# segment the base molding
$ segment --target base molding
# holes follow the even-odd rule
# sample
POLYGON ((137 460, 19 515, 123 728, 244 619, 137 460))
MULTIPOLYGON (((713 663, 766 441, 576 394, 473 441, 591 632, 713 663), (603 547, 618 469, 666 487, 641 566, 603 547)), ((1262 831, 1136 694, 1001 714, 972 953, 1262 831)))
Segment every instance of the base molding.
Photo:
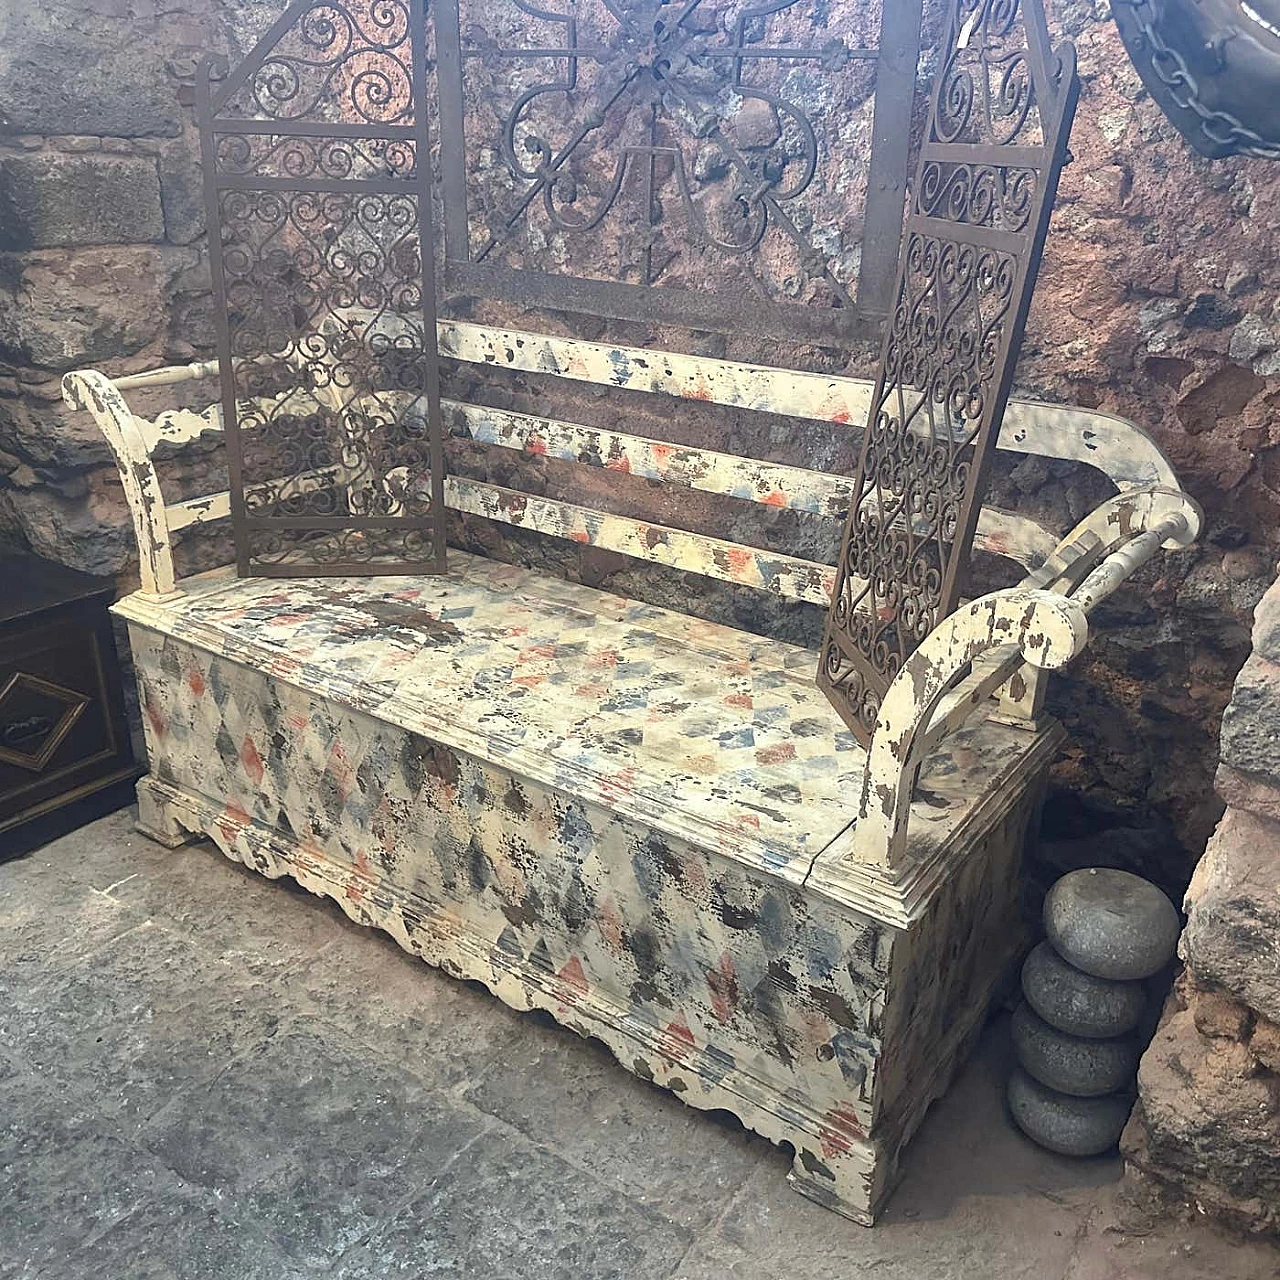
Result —
MULTIPOLYGON (((728 1110, 746 1127, 775 1144, 788 1144, 796 1152, 789 1183, 800 1193, 862 1225, 872 1225, 897 1176, 897 1151, 846 1129, 835 1133, 829 1116, 791 1084, 784 1095, 769 1082, 738 1067, 723 1070, 713 1046, 681 1051, 663 1029, 594 989, 569 989, 555 973, 538 969, 518 955, 503 954, 492 939, 475 935, 452 912, 400 887, 338 863, 225 806, 149 776, 139 780, 140 830, 171 848, 208 836, 224 856, 272 879, 288 875, 312 893, 332 899, 354 922, 387 932, 402 949, 453 976, 478 981, 511 1008, 522 1012, 540 1008, 576 1034, 601 1041, 627 1071, 677 1094, 681 1101, 696 1108, 728 1110)), ((930 1101, 944 1092, 951 1072, 930 1095, 930 1101)))

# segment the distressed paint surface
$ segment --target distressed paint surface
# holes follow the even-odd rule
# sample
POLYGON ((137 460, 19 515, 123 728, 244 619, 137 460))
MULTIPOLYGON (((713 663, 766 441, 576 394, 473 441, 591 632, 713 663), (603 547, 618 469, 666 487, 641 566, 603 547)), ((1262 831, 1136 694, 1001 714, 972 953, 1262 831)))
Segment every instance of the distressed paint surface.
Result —
POLYGON ((110 447, 114 456, 131 516, 139 552, 139 568, 142 591, 151 597, 163 597, 174 593, 175 582, 171 545, 165 502, 150 456, 150 448, 123 396, 113 383, 98 371, 67 374, 63 381, 63 396, 71 406, 90 412, 110 447))
POLYGON ((599 511, 483 483, 450 476, 446 482, 446 501, 452 509, 589 546, 600 547, 660 565, 766 591, 784 598, 826 605, 835 579, 833 567, 674 528, 599 511))
MULTIPOLYGON (((445 321, 439 327, 442 351, 459 359, 617 386, 840 423, 864 421, 871 394, 870 382, 668 353, 604 345, 445 321)), ((150 454, 162 443, 179 446, 222 426, 219 408, 168 411, 151 420, 131 415, 120 388, 158 387, 211 376, 212 364, 169 367, 119 380, 118 386, 95 371, 72 372, 63 379, 64 397, 70 405, 90 411, 113 449, 133 518, 140 551, 144 591, 161 597, 174 591, 170 525, 150 454)), ((1026 402, 1010 402, 998 443, 1004 449, 1080 461, 1104 471, 1120 489, 1156 484, 1177 490, 1176 476, 1152 440, 1132 422, 1092 411, 1026 402)), ((686 449, 684 461, 669 469, 674 483, 691 483, 694 471, 706 477, 706 488, 746 497, 767 502, 791 485, 796 509, 826 511, 845 502, 828 487, 843 482, 794 468, 783 478, 774 465, 686 449)), ((726 565, 739 575, 728 580, 771 589, 783 584, 798 598, 822 604, 829 598, 831 573, 756 561, 756 548, 738 548, 747 566, 702 547, 693 559, 714 569, 726 565)), ((978 534, 984 549, 1032 565, 1048 551, 1049 535, 1015 514, 984 510, 978 534)), ((215 494, 175 504, 175 529, 222 518, 224 494, 215 494)), ((663 470, 652 447, 661 443, 632 438, 640 475, 663 470)), ((303 407, 314 407, 314 396, 298 388, 276 399, 298 398, 303 407)), ((447 411, 474 420, 476 409, 447 401, 447 411)), ((617 531, 621 540, 639 544, 649 536, 638 530, 617 531)), ((587 429, 556 422, 562 433, 587 429)), ((494 443, 504 443, 502 429, 493 427, 494 443)), ((610 444, 610 457, 631 462, 610 444)), ((509 515, 511 504, 493 504, 509 515)))
MULTIPOLYGON (((813 652, 603 592, 459 553, 447 578, 268 581, 214 575, 188 580, 186 594, 158 607, 130 597, 115 607, 125 617, 301 687, 508 768, 512 773, 619 810, 662 833, 800 883, 817 855, 856 820, 866 757, 811 681, 813 652)), ((960 823, 989 772, 1001 761, 1014 762, 1029 749, 1029 734, 993 726, 983 731, 981 753, 964 737, 968 760, 960 764, 946 750, 928 764, 933 829, 960 823)))
MULTIPOLYGON (((802 600, 823 604, 830 593, 832 570, 814 563, 521 493, 452 476, 445 487, 449 506, 503 522, 802 600)), ((785 502, 793 500, 788 485, 802 508, 812 503, 827 511, 839 501, 823 484, 841 483, 813 473, 693 450, 661 454, 672 447, 616 433, 587 433, 587 429, 536 417, 467 408, 456 404, 450 407, 471 430, 489 431, 504 447, 574 449, 606 466, 637 462, 639 473, 673 474, 674 480, 761 499, 762 485, 785 502)), ((898 712, 879 738, 885 762, 873 787, 881 812, 891 791, 898 796, 884 830, 874 835, 872 823, 864 823, 858 840, 864 859, 888 867, 902 863, 910 777, 917 761, 943 737, 972 717, 993 691, 992 671, 1019 679, 1016 666, 1000 661, 966 683, 960 670, 945 673, 950 700, 931 726, 917 703, 906 718, 898 712)), ((108 419, 103 426, 140 491, 159 493, 146 450, 163 441, 178 443, 218 426, 217 411, 178 411, 149 422, 134 418, 135 431, 117 430, 123 401, 114 387, 97 373, 67 376, 68 395, 108 419), (128 461, 140 451, 140 434, 142 462, 128 461)), ((1110 548, 1140 534, 1160 514, 1181 509, 1187 516, 1187 527, 1169 545, 1183 545, 1199 526, 1199 514, 1181 492, 1155 489, 1119 496, 1081 523, 1064 545, 1096 535, 1110 548)), ((134 505, 141 543, 149 526, 154 583, 173 583, 165 508, 141 499, 134 505)), ((171 510, 172 528, 221 519, 228 502, 223 494, 176 503, 171 510)), ((1026 552, 1028 536, 1000 513, 990 513, 992 550, 1008 551, 1010 544, 1026 552)), ((1003 708, 1013 719, 1033 714, 1043 687, 1028 675, 1022 699, 1006 695, 1003 708)), ((160 384, 204 373, 203 367, 180 367, 142 376, 160 384)), ((912 889, 896 884, 894 908, 906 913, 912 889)), ((1124 574, 1114 562, 1107 567, 1112 589, 1124 574)), ((728 362, 710 362, 726 378, 737 376, 728 362)), ((1133 551, 1125 564, 1139 564, 1140 549, 1133 551)), ((309 398, 309 393, 294 390, 281 395, 309 398)))
MULTIPOLYGON (((470 362, 725 405, 863 427, 869 414, 875 384, 867 380, 605 344, 445 320, 439 324, 440 354, 470 362)), ((1177 488, 1177 477, 1156 443, 1137 425, 1113 414, 1035 401, 1009 401, 996 446, 1007 451, 1080 461, 1105 473, 1120 489, 1153 483, 1177 488)))
POLYGON ((210 835, 226 854, 268 875, 288 874, 336 900, 353 919, 385 929, 406 948, 458 975, 478 979, 515 1008, 543 1007, 568 1027, 603 1039, 626 1067, 698 1106, 728 1108, 766 1137, 796 1146, 796 1181, 806 1193, 862 1221, 870 1221, 892 1182, 898 1150, 956 1066, 999 971, 984 930, 1016 909, 1016 877, 1003 872, 1020 846, 1021 831, 964 850, 959 873, 923 940, 743 859, 696 847, 635 818, 625 806, 538 783, 354 706, 355 697, 300 689, 264 668, 134 624, 131 628, 152 771, 141 787, 144 820, 170 844, 186 829, 210 835), (885 1043, 884 1023, 906 997, 916 1009, 907 1050, 885 1043), (946 998, 947 986, 960 982, 974 998, 958 1009, 946 998), (906 1079, 884 1079, 879 1062, 886 1057, 906 1079), (940 959, 930 983, 920 950, 940 959), (916 955, 910 971, 897 958, 916 955))
POLYGON ((610 594, 458 552, 448 577, 275 581, 217 576, 189 579, 179 600, 155 609, 129 598, 116 607, 128 618, 193 641, 283 680, 350 700, 352 705, 540 779, 628 809, 664 830, 802 878, 814 853, 854 819, 865 757, 811 683, 812 652, 610 594))
MULTIPOLYGON (((767 1138, 795 1145, 795 1185, 824 1204, 869 1223, 893 1182, 899 1151, 961 1059, 1017 939, 1016 871, 1025 827, 1060 732, 1005 700, 1017 727, 988 716, 996 678, 1065 660, 1083 640, 1081 607, 1044 591, 997 593, 986 614, 944 624, 926 644, 928 663, 898 677, 869 758, 814 686, 815 653, 553 578, 455 553, 447 578, 267 580, 203 574, 174 591, 170 531, 226 515, 224 493, 165 506, 149 454, 221 428, 217 408, 136 419, 107 378, 68 374, 66 398, 94 413, 117 456, 143 556, 143 589, 116 607, 129 620, 153 773, 138 786, 143 827, 169 845, 204 832, 228 855, 270 876, 289 874, 428 960, 605 1042, 624 1065, 700 1107, 726 1107, 767 1138)), ((442 346, 462 359, 838 422, 864 418, 869 383, 458 325, 441 325, 442 346)), ((827 516, 847 506, 847 480, 513 413, 452 404, 448 410, 474 439, 827 516)), ((446 501, 453 508, 821 604, 831 590, 828 567, 451 476, 446 501)), ((1097 511, 1054 551, 1042 530, 1009 513, 984 512, 986 549, 1046 565, 1023 584, 1098 602, 1161 545, 1186 545, 1200 516, 1177 490, 1124 496, 1097 511)), ((1000 447, 1083 460, 1108 472, 1121 488, 1175 482, 1157 449, 1132 425, 1087 411, 1011 406, 1000 447)), ((157 387, 209 373, 195 365, 120 381, 157 387)))
POLYGON ((998 591, 968 604, 944 620, 909 657, 887 691, 870 747, 855 841, 856 856, 865 861, 885 861, 890 867, 904 857, 911 797, 926 735, 921 733, 944 695, 956 684, 957 674, 991 651, 1011 649, 1030 665, 1049 670, 1062 668, 1082 650, 1089 634, 1085 612, 1073 600, 1044 590, 998 591))
MULTIPOLYGON (((445 400, 446 423, 475 442, 624 473, 677 486, 748 500, 776 508, 796 510, 843 522, 853 489, 850 478, 664 442, 514 411, 445 400)), ((979 518, 975 544, 982 550, 1011 558, 1030 566, 1038 565, 1056 547, 1056 539, 1031 520, 994 508, 983 508, 979 518)))

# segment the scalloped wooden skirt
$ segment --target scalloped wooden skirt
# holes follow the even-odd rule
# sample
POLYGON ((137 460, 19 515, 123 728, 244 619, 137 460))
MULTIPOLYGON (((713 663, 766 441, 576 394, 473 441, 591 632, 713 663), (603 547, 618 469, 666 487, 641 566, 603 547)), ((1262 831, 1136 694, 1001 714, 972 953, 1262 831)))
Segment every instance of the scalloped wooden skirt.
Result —
POLYGON ((150 774, 139 783, 140 828, 171 847, 205 835, 227 856, 270 877, 285 875, 337 902, 354 921, 387 931, 404 949, 455 976, 478 981, 516 1010, 543 1009, 568 1028, 604 1042, 624 1067, 696 1107, 728 1109, 752 1130, 795 1151, 791 1181, 801 1193, 870 1226, 894 1183, 904 1144, 949 1082, 984 1020, 990 1000, 1022 944, 1018 870, 1025 830, 1040 798, 1042 775, 1024 777, 997 818, 955 862, 919 919, 906 929, 882 922, 804 881, 658 832, 635 818, 428 738, 190 643, 130 622, 150 757, 150 774))

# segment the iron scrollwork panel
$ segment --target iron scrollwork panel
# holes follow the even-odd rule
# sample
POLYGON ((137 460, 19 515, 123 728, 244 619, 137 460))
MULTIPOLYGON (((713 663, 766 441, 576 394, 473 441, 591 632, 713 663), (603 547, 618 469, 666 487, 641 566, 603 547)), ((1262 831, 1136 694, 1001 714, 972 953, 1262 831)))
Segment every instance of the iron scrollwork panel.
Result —
POLYGON ((794 339, 849 338, 874 332, 891 303, 891 251, 901 232, 911 103, 920 42, 921 0, 886 0, 839 7, 817 0, 712 3, 688 0, 442 0, 436 11, 448 290, 528 305, 794 339))
POLYGON ((986 468, 1006 403, 1078 94, 1073 47, 1051 48, 1039 0, 953 0, 899 261, 896 297, 882 349, 881 364, 861 453, 822 650, 818 682, 856 736, 866 744, 875 727, 882 696, 907 656, 956 605, 983 495, 986 468))
POLYGON ((198 91, 238 565, 241 574, 276 575, 441 570, 444 566, 443 446, 440 422, 429 155, 425 98, 426 34, 422 0, 296 0, 243 62, 217 81, 213 60, 206 60, 198 91))

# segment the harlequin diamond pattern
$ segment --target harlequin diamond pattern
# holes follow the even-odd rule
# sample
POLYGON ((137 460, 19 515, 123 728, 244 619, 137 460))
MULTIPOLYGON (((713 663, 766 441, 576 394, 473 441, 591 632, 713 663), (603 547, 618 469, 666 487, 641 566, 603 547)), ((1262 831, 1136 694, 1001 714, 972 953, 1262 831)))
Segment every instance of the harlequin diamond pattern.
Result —
MULTIPOLYGON (((805 650, 568 582, 460 554, 446 578, 193 582, 188 594, 165 613, 165 631, 429 738, 529 771, 529 776, 630 809, 643 821, 665 820, 702 847, 729 850, 776 868, 801 858, 801 867, 854 818, 860 790, 863 753, 814 687, 805 650)), ((213 710, 223 708, 225 675, 208 671, 213 710)), ((219 752, 231 758, 243 748, 239 740, 219 740, 219 752)), ((342 762, 315 761, 331 777, 343 773, 342 762)), ((297 733, 288 726, 263 726, 263 733, 297 733)), ((269 754, 255 736, 254 751, 265 761, 269 754)), ((226 727, 210 723, 208 743, 226 727)))

